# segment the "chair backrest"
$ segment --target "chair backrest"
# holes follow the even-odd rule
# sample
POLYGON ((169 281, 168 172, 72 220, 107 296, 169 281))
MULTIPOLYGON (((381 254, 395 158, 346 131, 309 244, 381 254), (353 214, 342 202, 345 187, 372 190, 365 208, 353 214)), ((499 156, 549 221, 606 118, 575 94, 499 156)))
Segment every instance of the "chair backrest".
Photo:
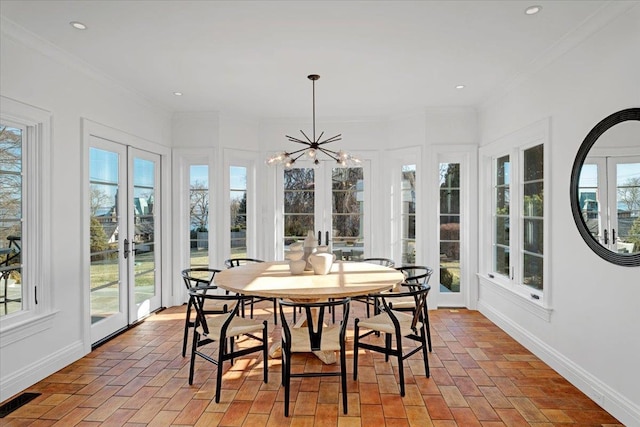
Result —
POLYGON ((362 259, 362 262, 366 262, 375 264, 387 267, 394 267, 395 265, 394 261, 387 258, 373 257, 371 258, 366 258, 362 259))
POLYGON ((215 274, 221 271, 217 269, 212 269, 204 267, 195 267, 182 270, 181 274, 185 284, 186 288, 189 290, 196 287, 200 288, 204 287, 208 287, 210 288, 216 286, 212 284, 215 274))
POLYGON ((293 326, 288 323, 284 313, 283 307, 292 307, 294 311, 302 308, 305 312, 307 321, 306 326, 312 351, 319 351, 322 347, 322 335, 324 327, 324 319, 325 313, 330 307, 334 310, 341 305, 343 314, 340 324, 340 331, 339 333, 341 346, 345 344, 346 328, 349 314, 350 304, 350 298, 345 298, 330 301, 309 303, 295 302, 279 299, 281 320, 284 345, 291 345, 291 329, 293 326), (312 310, 317 310, 317 314, 313 315, 312 310), (312 322, 311 319, 317 319, 317 323, 312 322))
POLYGON ((405 277, 403 285, 412 284, 419 284, 428 285, 430 278, 433 273, 433 269, 429 267, 416 265, 405 265, 407 266, 397 267, 396 270, 402 272, 405 277))
POLYGON ((207 321, 207 314, 212 314, 212 312, 205 309, 205 300, 214 300, 226 307, 230 307, 231 311, 225 308, 224 312, 218 313, 220 314, 228 316, 220 329, 226 331, 234 316, 238 315, 239 305, 240 307, 239 301, 248 299, 250 297, 234 294, 211 294, 207 293, 207 289, 201 288, 194 288, 189 291, 191 301, 196 311, 196 318, 195 327, 201 326, 207 335, 209 332, 209 327, 207 321), (229 304, 223 304, 227 302, 229 304))
POLYGON ((384 307, 384 312, 388 313, 389 316, 396 327, 399 328, 399 321, 393 313, 393 300, 401 298, 413 298, 415 306, 412 310, 413 312, 413 317, 411 327, 414 330, 418 322, 424 322, 426 317, 426 308, 427 310, 426 300, 431 287, 427 284, 413 283, 415 284, 402 284, 407 287, 401 292, 393 292, 389 291, 370 295, 379 299, 384 307))
POLYGON ((260 263, 264 262, 263 260, 250 258, 232 258, 225 260, 224 263, 227 268, 232 268, 249 263, 260 263))

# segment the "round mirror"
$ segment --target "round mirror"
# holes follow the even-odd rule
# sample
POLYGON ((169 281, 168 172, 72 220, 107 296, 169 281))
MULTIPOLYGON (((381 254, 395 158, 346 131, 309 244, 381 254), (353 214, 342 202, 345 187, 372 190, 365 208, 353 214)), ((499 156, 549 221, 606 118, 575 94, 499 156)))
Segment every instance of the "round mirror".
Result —
POLYGON ((579 149, 572 169, 570 185, 570 194, 572 213, 579 232, 589 247, 605 260, 623 266, 640 266, 640 108, 630 108, 612 114, 601 121, 589 132, 579 149))

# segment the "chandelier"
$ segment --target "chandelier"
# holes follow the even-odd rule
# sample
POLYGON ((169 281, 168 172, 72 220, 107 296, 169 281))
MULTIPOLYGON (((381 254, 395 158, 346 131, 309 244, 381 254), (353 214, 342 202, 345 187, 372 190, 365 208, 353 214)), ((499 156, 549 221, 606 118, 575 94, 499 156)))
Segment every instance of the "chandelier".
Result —
POLYGON ((283 164, 286 168, 290 168, 299 159, 304 156, 308 157, 315 165, 319 165, 320 161, 317 155, 324 155, 344 166, 353 163, 360 163, 359 159, 342 150, 336 151, 326 148, 327 144, 341 140, 341 134, 339 134, 323 140, 324 131, 316 139, 315 118, 315 83, 321 76, 313 74, 306 77, 312 81, 313 93, 313 120, 312 139, 300 129, 301 134, 304 136, 304 140, 287 135, 285 135, 288 141, 304 145, 303 148, 293 151, 287 151, 281 152, 267 159, 266 163, 269 165, 283 164))

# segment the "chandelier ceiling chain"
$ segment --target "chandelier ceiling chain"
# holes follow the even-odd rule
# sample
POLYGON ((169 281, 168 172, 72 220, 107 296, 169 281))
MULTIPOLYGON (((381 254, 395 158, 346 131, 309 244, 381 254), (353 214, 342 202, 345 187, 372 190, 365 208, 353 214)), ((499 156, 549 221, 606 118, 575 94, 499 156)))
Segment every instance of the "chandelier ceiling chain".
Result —
POLYGON ((318 153, 321 153, 343 166, 349 163, 360 163, 360 160, 342 150, 336 151, 323 147, 327 144, 341 140, 341 133, 323 140, 324 131, 316 138, 315 99, 315 82, 321 77, 316 74, 312 74, 306 77, 312 81, 312 138, 309 138, 305 132, 300 130, 301 134, 304 136, 304 140, 287 135, 285 135, 288 141, 304 145, 306 147, 290 152, 282 152, 267 159, 267 164, 271 165, 282 164, 286 167, 289 168, 299 159, 306 154, 313 161, 315 165, 319 165, 320 161, 317 157, 318 153))

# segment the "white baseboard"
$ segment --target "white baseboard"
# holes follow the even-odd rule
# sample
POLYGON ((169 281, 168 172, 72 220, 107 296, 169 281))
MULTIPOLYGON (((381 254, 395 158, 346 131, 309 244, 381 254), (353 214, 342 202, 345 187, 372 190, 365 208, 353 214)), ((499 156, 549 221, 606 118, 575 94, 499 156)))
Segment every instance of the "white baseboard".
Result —
POLYGON ((484 315, 561 375, 580 390, 624 424, 630 426, 640 426, 640 407, 614 390, 605 383, 588 372, 517 324, 481 299, 478 303, 478 310, 484 315))
POLYGON ((3 378, 0 385, 0 403, 21 392, 41 380, 76 361, 83 357, 85 353, 83 349, 83 345, 81 341, 76 341, 68 346, 3 378))

